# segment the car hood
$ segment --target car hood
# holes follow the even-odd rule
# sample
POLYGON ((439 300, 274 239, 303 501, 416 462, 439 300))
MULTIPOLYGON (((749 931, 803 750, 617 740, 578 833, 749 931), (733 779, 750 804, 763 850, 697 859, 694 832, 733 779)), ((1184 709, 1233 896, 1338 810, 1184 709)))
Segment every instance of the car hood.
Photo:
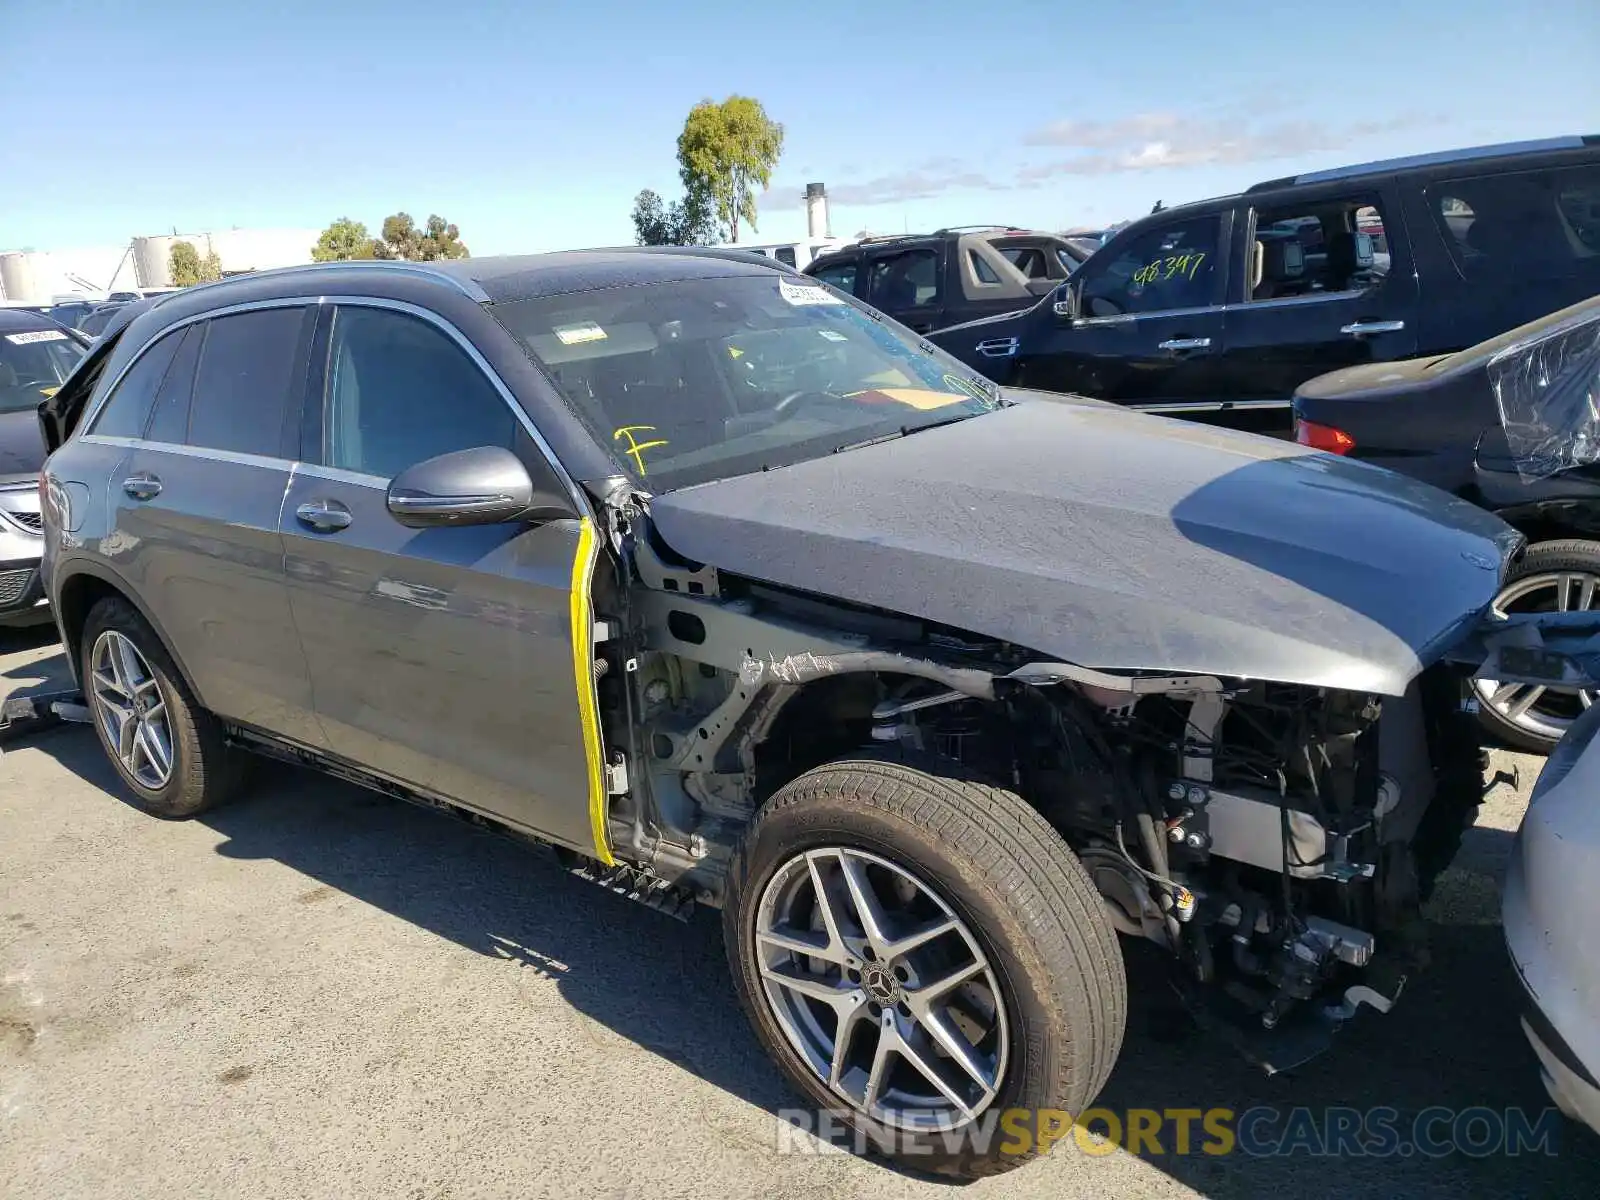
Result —
POLYGON ((1050 658, 1100 669, 1201 673, 1395 694, 1475 624, 1497 589, 1504 560, 1521 539, 1509 526, 1464 501, 1400 475, 1274 440, 1098 406, 1022 403, 974 419, 771 471, 729 478, 652 498, 654 529, 678 555, 747 577, 919 618, 1020 645, 1050 658))
POLYGON ((19 478, 35 479, 46 458, 44 443, 37 414, 33 409, 14 412, 0 413, 0 483, 14 482, 19 478))

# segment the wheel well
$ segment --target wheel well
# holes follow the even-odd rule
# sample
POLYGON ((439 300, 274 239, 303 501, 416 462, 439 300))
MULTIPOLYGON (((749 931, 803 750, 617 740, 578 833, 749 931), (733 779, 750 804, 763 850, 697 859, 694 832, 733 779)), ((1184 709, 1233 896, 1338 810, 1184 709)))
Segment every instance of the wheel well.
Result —
POLYGON ((116 582, 92 572, 79 572, 69 577, 63 582, 55 602, 57 621, 62 634, 63 644, 76 673, 80 656, 82 639, 88 616, 99 602, 108 598, 120 599, 134 609, 146 622, 187 683, 193 688, 193 680, 166 633, 132 594, 116 582))
POLYGON ((99 601, 108 597, 129 598, 115 585, 95 575, 77 574, 65 580, 56 601, 57 622, 62 633, 64 646, 75 673, 79 662, 82 636, 88 614, 99 601))
POLYGON ((822 678, 802 686, 783 706, 753 750, 758 803, 800 774, 826 762, 849 754, 871 743, 871 711, 883 694, 885 679, 877 674, 863 672, 822 678))

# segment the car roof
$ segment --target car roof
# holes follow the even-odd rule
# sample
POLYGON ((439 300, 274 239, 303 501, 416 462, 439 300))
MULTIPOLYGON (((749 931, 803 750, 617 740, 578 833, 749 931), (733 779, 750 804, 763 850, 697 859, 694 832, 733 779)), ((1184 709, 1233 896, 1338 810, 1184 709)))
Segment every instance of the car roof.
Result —
POLYGON ((47 316, 27 309, 0 308, 0 332, 25 332, 47 330, 59 330, 63 328, 60 323, 53 320, 47 316))
POLYGON ((1492 144, 1385 159, 1299 174, 1262 182, 1250 187, 1245 194, 1294 186, 1302 186, 1433 167, 1504 158, 1513 159, 1535 154, 1600 147, 1600 135, 1568 135, 1520 142, 1492 144))
POLYGON ((794 274, 788 267, 758 255, 712 247, 625 247, 613 249, 566 251, 537 254, 419 262, 368 260, 307 264, 254 272, 184 290, 189 295, 204 295, 211 304, 226 303, 229 292, 246 292, 259 280, 314 279, 334 274, 378 278, 386 274, 448 286, 480 303, 497 303, 615 287, 784 272, 794 274))
POLYGON ((1142 230, 1151 223, 1189 214, 1202 215, 1234 207, 1243 199, 1264 193, 1339 181, 1354 180, 1406 171, 1464 163, 1481 163, 1501 159, 1513 161, 1536 154, 1587 149, 1600 149, 1600 135, 1572 135, 1535 140, 1471 147, 1369 162, 1287 176, 1254 184, 1243 191, 1164 207, 1131 222, 1115 233, 1112 240, 1120 240, 1128 230, 1142 230))

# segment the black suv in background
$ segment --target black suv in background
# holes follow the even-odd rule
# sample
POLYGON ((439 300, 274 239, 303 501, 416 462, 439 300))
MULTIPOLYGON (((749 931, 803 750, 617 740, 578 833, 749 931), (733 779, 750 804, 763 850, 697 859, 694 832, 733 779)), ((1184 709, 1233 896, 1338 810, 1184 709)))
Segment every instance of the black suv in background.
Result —
POLYGON ((1294 388, 1323 372, 1366 363, 1457 351, 1600 291, 1600 137, 1573 137, 1431 154, 1311 173, 1258 184, 1242 194, 1159 211, 1119 231, 1056 295, 1021 313, 944 329, 931 340, 1001 384, 1082 394, 1164 412, 1287 434, 1294 388))
POLYGON ((868 238, 816 259, 804 272, 861 299, 915 331, 923 332, 1029 307, 1058 288, 1089 255, 1084 245, 1053 234, 1010 227, 945 228, 928 235, 896 235, 868 238))

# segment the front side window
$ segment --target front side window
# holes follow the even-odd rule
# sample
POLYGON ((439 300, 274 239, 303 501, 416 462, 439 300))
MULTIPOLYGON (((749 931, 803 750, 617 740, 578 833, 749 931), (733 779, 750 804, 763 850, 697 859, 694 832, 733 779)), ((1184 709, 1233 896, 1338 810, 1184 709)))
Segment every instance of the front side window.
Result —
POLYGON ((872 261, 868 281, 867 301, 882 310, 891 311, 939 303, 939 256, 935 250, 919 249, 878 257, 872 261))
POLYGON ((773 253, 774 258, 778 261, 793 268, 797 262, 794 248, 790 246, 778 247, 773 253))
POLYGON ((442 330, 419 317, 380 308, 341 306, 336 311, 329 346, 321 464, 388 479, 421 462, 443 454, 485 446, 512 448, 517 436, 513 411, 473 360, 442 330))
POLYGON ((1078 272, 1084 281, 1079 306, 1083 317, 1096 318, 1206 306, 1214 303, 1221 227, 1220 215, 1211 215, 1160 226, 1140 233, 1111 256, 1096 254, 1078 272))
POLYGON ((136 438, 143 435, 155 396, 169 370, 176 351, 186 331, 181 330, 162 337, 140 355, 122 376, 88 431, 101 436, 136 438))
POLYGON ((980 414, 996 407, 996 390, 966 367, 813 282, 769 274, 671 282, 493 304, 489 311, 532 352, 594 436, 630 474, 653 492, 793 463, 868 439, 980 414))
POLYGON ((33 410, 61 384, 84 354, 82 346, 59 328, 0 333, 0 413, 33 410))
POLYGON ((1430 186, 1427 192, 1429 206, 1464 279, 1499 283, 1514 281, 1530 272, 1545 276, 1570 274, 1600 257, 1600 167, 1582 166, 1553 170, 1521 172, 1457 179, 1430 186))
POLYGON ((307 311, 300 307, 282 307, 216 317, 208 320, 195 379, 187 442, 195 447, 272 457, 284 457, 284 434, 290 406, 298 394, 296 368, 304 365, 298 354, 307 311))

